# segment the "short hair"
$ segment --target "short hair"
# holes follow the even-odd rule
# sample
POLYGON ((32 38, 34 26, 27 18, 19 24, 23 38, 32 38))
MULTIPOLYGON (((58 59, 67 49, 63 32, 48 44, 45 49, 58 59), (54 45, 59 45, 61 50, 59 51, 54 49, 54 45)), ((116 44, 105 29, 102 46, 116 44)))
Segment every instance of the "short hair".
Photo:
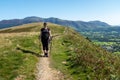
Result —
POLYGON ((44 21, 43 25, 47 25, 46 21, 45 23, 44 21))

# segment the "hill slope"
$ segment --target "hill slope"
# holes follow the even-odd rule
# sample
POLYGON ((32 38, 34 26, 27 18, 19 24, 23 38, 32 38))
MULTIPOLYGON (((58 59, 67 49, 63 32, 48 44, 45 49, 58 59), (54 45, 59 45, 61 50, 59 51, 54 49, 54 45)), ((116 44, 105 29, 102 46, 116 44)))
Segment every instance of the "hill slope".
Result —
MULTIPOLYGON (((93 44, 87 40, 82 36, 80 34, 69 28, 64 27, 59 25, 49 23, 48 25, 51 29, 53 36, 54 36, 52 42, 51 54, 50 59, 51 67, 55 68, 59 70, 65 75, 65 79, 78 80, 78 79, 83 80, 105 80, 103 79, 109 80, 113 80, 120 79, 120 71, 119 64, 120 58, 117 56, 107 52, 107 51, 93 44)), ((27 24, 19 26, 6 29, 0 30, 0 38, 1 36, 0 45, 0 52, 1 50, 0 57, 0 74, 1 72, 0 77, 1 78, 8 80, 12 80, 18 77, 22 77, 26 80, 34 80, 35 78, 35 69, 36 65, 35 65, 38 61, 39 56, 41 52, 41 50, 39 50, 39 46, 41 46, 41 44, 39 44, 38 35, 39 37, 39 31, 42 26, 42 23, 33 23, 31 24, 27 24), (24 54, 27 53, 29 54, 24 54)))
MULTIPOLYGON (((35 80, 36 69, 36 65, 38 62, 39 57, 41 53, 42 52, 40 48, 41 48, 41 43, 40 45, 38 37, 39 35, 39 31, 42 26, 42 23, 34 23, 32 24, 28 24, 15 27, 9 28, 8 29, 0 30, 0 62, 0 80, 12 80, 22 78, 22 80, 35 80)), ((58 34, 63 32, 64 28, 58 25, 53 24, 49 24, 52 30, 52 32, 58 34)))

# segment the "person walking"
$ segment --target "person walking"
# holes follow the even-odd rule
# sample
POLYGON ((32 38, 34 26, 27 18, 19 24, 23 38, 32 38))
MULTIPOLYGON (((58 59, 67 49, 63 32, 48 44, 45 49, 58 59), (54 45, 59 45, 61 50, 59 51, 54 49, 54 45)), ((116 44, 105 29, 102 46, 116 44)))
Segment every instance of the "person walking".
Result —
POLYGON ((43 23, 43 28, 41 28, 40 35, 41 40, 42 44, 42 46, 45 58, 46 57, 48 57, 49 51, 49 42, 51 38, 52 35, 51 34, 50 27, 49 29, 46 22, 43 23))

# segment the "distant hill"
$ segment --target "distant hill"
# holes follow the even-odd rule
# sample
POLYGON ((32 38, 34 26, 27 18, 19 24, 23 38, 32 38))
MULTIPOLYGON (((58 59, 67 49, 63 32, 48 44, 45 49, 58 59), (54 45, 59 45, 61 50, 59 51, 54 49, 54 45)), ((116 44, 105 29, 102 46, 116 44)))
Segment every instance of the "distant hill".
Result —
POLYGON ((66 26, 72 27, 73 28, 79 31, 84 31, 97 30, 107 28, 113 27, 112 26, 104 22, 98 21, 92 21, 86 22, 82 21, 78 21, 64 20, 57 18, 52 17, 50 18, 42 18, 33 16, 31 17, 27 17, 23 19, 19 19, 5 20, 0 21, 0 29, 4 28, 13 27, 11 26, 16 26, 29 23, 40 22, 48 22, 61 25, 66 26))

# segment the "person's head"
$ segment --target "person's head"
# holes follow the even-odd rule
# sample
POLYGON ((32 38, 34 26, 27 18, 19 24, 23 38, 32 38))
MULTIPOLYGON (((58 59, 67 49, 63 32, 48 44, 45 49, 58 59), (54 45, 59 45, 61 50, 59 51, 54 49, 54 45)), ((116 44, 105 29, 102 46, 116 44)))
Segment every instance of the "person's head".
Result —
POLYGON ((43 24, 44 27, 47 27, 47 23, 45 21, 43 24))

